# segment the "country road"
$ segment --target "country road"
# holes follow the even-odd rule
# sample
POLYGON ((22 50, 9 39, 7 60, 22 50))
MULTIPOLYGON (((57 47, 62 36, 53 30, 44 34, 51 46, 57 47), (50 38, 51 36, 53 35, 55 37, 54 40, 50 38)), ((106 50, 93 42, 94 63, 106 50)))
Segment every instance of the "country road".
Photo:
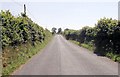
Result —
POLYGON ((63 36, 59 35, 55 35, 53 39, 41 52, 34 56, 25 64, 23 65, 17 70, 12 74, 15 75, 118 75, 118 63, 114 62, 111 60, 105 57, 98 56, 95 54, 94 54, 88 50, 84 48, 78 46, 66 40, 63 36))

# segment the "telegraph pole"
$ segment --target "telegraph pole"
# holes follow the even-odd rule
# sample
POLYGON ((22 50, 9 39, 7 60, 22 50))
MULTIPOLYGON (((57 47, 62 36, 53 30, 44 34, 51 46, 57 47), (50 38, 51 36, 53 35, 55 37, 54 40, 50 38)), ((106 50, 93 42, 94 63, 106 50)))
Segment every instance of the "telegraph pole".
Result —
POLYGON ((26 5, 24 3, 24 13, 26 16, 26 5))

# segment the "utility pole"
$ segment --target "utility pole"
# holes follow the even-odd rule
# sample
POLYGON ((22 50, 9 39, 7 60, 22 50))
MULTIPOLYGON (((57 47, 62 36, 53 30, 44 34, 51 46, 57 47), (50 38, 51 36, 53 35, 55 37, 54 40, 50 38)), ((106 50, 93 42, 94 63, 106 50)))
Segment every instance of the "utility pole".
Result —
POLYGON ((24 13, 26 16, 26 7, 24 3, 24 13))

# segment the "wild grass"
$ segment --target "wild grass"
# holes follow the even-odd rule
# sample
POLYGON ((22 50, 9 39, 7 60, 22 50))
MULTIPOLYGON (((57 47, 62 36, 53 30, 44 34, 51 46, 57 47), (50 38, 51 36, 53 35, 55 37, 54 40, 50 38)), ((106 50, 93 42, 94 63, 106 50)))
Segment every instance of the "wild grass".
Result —
POLYGON ((27 62, 25 61, 27 61, 34 55, 41 51, 48 43, 52 38, 52 36, 50 33, 47 37, 46 35, 46 39, 41 43, 37 41, 35 44, 35 46, 33 46, 29 43, 23 44, 20 45, 15 48, 11 47, 7 47, 1 52, 3 52, 2 55, 3 66, 2 73, 3 76, 8 75, 9 75, 13 72, 23 64, 27 62))
MULTIPOLYGON (((95 51, 95 46, 89 43, 88 44, 84 43, 80 44, 79 42, 72 40, 69 41, 74 42, 72 43, 76 44, 89 50, 93 52, 95 51)), ((104 55, 105 56, 116 62, 119 62, 120 64, 120 54, 114 54, 111 52, 109 52, 104 55)))

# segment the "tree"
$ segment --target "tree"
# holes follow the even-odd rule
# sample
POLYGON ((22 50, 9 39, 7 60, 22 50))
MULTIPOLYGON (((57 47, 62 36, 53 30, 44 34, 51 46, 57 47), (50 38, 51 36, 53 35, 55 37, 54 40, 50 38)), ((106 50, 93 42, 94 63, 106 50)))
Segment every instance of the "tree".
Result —
POLYGON ((52 29, 52 34, 55 34, 57 29, 54 27, 52 29))
POLYGON ((84 27, 78 31, 76 30, 69 29, 65 29, 63 33, 67 40, 71 40, 78 41, 80 45, 83 44, 85 44, 91 47, 93 47, 94 51, 94 53, 97 53, 95 54, 106 56, 113 59, 114 60, 120 62, 120 21, 115 19, 114 20, 111 18, 103 18, 99 20, 95 26, 96 27, 90 27, 88 26, 84 27))
POLYGON ((61 34, 62 33, 62 29, 60 28, 58 28, 58 32, 56 33, 61 34))
POLYGON ((108 53, 120 54, 120 47, 119 49, 120 45, 120 27, 117 20, 112 20, 112 18, 108 19, 110 18, 102 18, 104 19, 100 19, 97 24, 96 26, 97 32, 95 33, 97 33, 95 37, 95 41, 96 51, 97 52, 103 55, 106 55, 108 53))
POLYGON ((87 26, 85 27, 84 27, 78 32, 80 32, 78 36, 79 36, 79 41, 80 43, 84 43, 86 39, 86 35, 87 29, 90 27, 87 26))

